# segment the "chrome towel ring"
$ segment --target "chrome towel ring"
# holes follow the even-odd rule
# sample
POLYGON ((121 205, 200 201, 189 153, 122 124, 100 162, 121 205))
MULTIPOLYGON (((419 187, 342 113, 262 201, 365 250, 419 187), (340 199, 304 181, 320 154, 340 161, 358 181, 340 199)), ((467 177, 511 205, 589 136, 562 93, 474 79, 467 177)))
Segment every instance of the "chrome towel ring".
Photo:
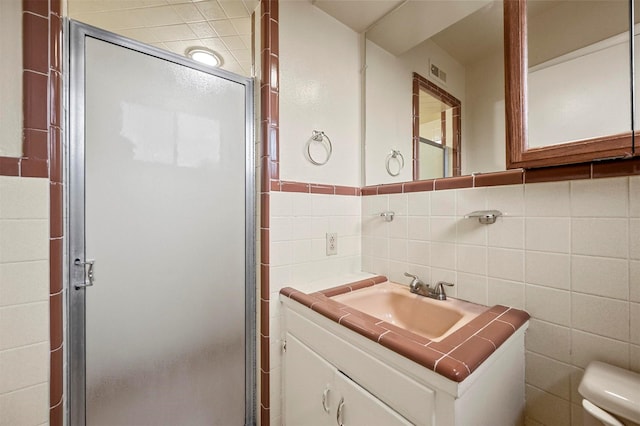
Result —
POLYGON ((399 150, 393 150, 386 156, 386 169, 389 175, 394 177, 399 175, 405 164, 403 156, 399 150), (397 172, 391 172, 391 163, 393 159, 398 165, 397 172))
POLYGON ((329 160, 332 154, 332 145, 331 141, 327 135, 322 131, 313 130, 311 138, 307 141, 306 146, 306 151, 308 160, 313 164, 320 166, 326 164, 329 160), (326 152, 326 157, 323 161, 319 161, 313 158, 311 151, 311 146, 312 142, 317 142, 321 144, 325 148, 326 152))

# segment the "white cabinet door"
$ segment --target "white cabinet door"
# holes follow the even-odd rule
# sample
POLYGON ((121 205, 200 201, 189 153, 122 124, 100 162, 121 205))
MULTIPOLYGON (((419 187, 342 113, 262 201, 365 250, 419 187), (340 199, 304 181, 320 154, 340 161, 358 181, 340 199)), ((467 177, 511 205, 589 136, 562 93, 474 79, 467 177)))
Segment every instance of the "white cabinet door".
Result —
POLYGON ((333 424, 348 426, 360 426, 364 425, 371 426, 385 426, 408 425, 412 424, 405 419, 373 395, 346 376, 340 372, 337 372, 335 382, 337 393, 341 397, 336 410, 336 422, 333 424))
POLYGON ((337 370, 331 365, 292 335, 287 333, 286 340, 287 344, 284 365, 284 415, 285 425, 290 426, 303 425, 308 426, 335 425, 335 414, 337 407, 337 396, 333 384, 337 370))
POLYGON ((294 336, 287 332, 286 339, 287 344, 284 362, 284 425, 289 426, 377 426, 412 425, 407 420, 341 372, 294 336))

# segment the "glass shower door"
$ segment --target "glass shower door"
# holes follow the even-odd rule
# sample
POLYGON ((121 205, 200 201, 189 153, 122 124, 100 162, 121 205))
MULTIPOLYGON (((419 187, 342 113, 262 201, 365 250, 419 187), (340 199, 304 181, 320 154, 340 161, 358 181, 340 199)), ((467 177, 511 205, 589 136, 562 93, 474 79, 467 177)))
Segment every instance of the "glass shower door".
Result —
MULTIPOLYGON (((78 289, 72 281, 72 342, 73 338, 73 303, 84 302, 86 386, 86 424, 91 425, 238 425, 245 423, 246 396, 254 391, 247 388, 247 373, 251 376, 247 334, 252 316, 246 282, 250 282, 252 265, 247 247, 252 227, 250 197, 246 197, 249 164, 247 103, 251 87, 143 51, 141 46, 86 36, 84 55, 84 145, 77 148, 75 163, 82 157, 83 191, 71 187, 71 196, 84 211, 84 249, 72 242, 70 258, 71 279, 81 283, 78 289)), ((71 200, 71 223, 73 228, 74 200, 71 200)), ((75 182, 81 187, 82 179, 77 175, 75 182)))

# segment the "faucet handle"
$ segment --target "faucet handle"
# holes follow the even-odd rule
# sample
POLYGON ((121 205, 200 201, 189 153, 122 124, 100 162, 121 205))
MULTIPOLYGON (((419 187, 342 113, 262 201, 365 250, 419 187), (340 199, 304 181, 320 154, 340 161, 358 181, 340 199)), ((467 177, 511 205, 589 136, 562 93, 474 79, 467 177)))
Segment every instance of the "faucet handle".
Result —
POLYGON ((438 281, 440 282, 437 282, 434 288, 433 292, 437 297, 440 300, 446 300, 446 294, 443 286, 447 286, 451 287, 455 284, 442 281, 438 281))
POLYGON ((416 289, 424 284, 420 278, 416 275, 411 274, 407 272, 403 274, 407 277, 413 278, 409 286, 412 291, 416 290, 416 289))

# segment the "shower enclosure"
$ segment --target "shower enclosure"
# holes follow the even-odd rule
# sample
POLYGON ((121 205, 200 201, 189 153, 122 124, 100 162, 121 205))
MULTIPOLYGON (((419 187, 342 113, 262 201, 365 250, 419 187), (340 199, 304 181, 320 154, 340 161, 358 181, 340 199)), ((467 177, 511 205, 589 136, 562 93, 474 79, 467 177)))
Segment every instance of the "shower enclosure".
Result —
POLYGON ((69 126, 67 169, 69 246, 67 256, 69 306, 68 315, 68 413, 71 425, 234 425, 255 424, 255 239, 253 127, 253 87, 250 79, 200 65, 192 61, 82 24, 70 21, 69 126))

